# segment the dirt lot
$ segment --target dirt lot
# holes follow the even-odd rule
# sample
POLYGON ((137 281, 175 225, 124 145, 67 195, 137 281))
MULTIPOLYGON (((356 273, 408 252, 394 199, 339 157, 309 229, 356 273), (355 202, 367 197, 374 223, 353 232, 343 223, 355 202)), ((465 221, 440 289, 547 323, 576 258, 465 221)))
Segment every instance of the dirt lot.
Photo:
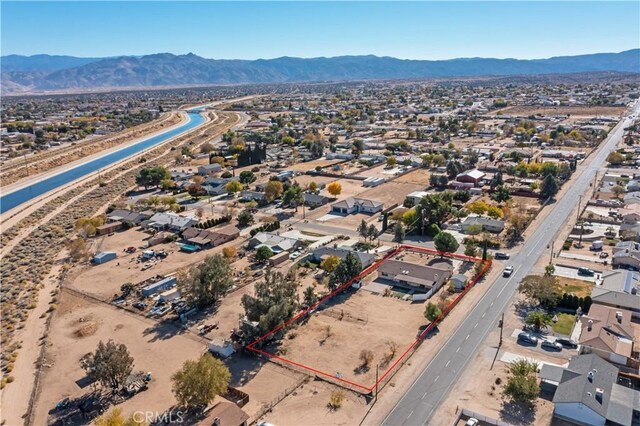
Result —
POLYGON ((375 365, 379 364, 382 372, 411 345, 426 322, 423 316, 424 305, 376 295, 364 290, 360 290, 335 297, 329 307, 314 314, 308 322, 289 332, 277 352, 288 359, 305 364, 330 374, 340 375, 345 379, 369 387, 375 383, 375 365), (374 359, 368 368, 363 368, 359 356, 362 349, 370 349, 374 354, 374 359), (395 342, 397 347, 392 356, 388 342, 395 342))
POLYGON ((205 250, 190 254, 181 252, 177 244, 173 243, 156 245, 151 249, 158 250, 164 250, 169 254, 167 258, 155 262, 152 267, 144 271, 141 270, 143 263, 136 263, 137 256, 140 254, 141 248, 131 255, 123 252, 124 248, 131 246, 137 247, 144 247, 144 240, 150 235, 137 230, 131 229, 123 232, 119 232, 107 237, 100 237, 94 241, 93 251, 114 251, 118 254, 118 258, 105 264, 92 266, 88 265, 79 270, 70 286, 79 290, 91 293, 99 297, 110 297, 119 291, 121 284, 128 282, 137 283, 157 275, 166 275, 197 262, 201 261, 207 256, 220 252, 222 247, 237 245, 244 240, 240 238, 210 250, 205 250))
POLYGON ((332 393, 339 391, 336 387, 322 381, 311 381, 302 385, 286 399, 275 407, 272 411, 261 418, 262 421, 278 425, 303 425, 312 423, 316 425, 354 425, 359 423, 368 406, 364 398, 355 393, 344 391, 345 399, 341 408, 334 411, 327 406, 332 393))
POLYGON ((625 107, 603 106, 595 106, 591 107, 587 106, 551 106, 547 107, 539 106, 515 106, 496 111, 496 113, 514 115, 535 115, 539 114, 546 115, 565 115, 589 117, 600 116, 617 116, 623 113, 626 109, 625 107))
POLYGON ((305 172, 310 170, 314 170, 318 166, 322 167, 326 167, 343 162, 345 160, 335 159, 331 160, 323 159, 317 159, 319 160, 314 160, 307 162, 303 162, 292 165, 286 168, 288 170, 292 170, 305 172))
POLYGON ((170 376, 179 369, 184 361, 198 357, 205 349, 205 343, 194 336, 182 334, 176 329, 158 328, 154 322, 106 305, 90 303, 83 299, 64 293, 53 320, 47 341, 47 353, 44 372, 40 388, 47 390, 39 394, 35 408, 34 424, 46 424, 49 410, 60 400, 66 397, 77 397, 89 392, 90 387, 80 388, 77 382, 86 376, 78 362, 82 356, 94 350, 100 340, 105 341, 112 339, 119 343, 124 343, 135 360, 135 369, 152 372, 153 378, 148 390, 118 405, 126 414, 137 409, 164 411, 175 402, 171 391, 170 376))

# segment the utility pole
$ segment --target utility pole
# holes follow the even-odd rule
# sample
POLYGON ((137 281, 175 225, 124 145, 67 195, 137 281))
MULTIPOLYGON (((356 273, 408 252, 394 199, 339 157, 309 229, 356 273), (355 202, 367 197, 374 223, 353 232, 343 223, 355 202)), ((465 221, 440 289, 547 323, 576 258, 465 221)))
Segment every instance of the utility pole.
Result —
POLYGON ((593 190, 593 192, 592 196, 595 197, 597 189, 597 179, 598 171, 596 170, 594 177, 593 190))
POLYGON ((580 219, 581 211, 580 212, 581 207, 580 204, 581 206, 582 195, 579 195, 578 209, 577 216, 577 221, 581 220, 580 219))
POLYGON ((379 368, 379 364, 377 364, 376 367, 376 376, 375 393, 375 402, 373 403, 377 402, 378 396, 378 380, 379 368))
POLYGON ((556 241, 552 241, 551 244, 550 259, 549 264, 552 264, 553 262, 554 245, 554 242, 556 241))
POLYGON ((499 325, 500 327, 500 334, 499 347, 501 347, 503 341, 503 337, 504 319, 504 313, 503 311, 499 325))

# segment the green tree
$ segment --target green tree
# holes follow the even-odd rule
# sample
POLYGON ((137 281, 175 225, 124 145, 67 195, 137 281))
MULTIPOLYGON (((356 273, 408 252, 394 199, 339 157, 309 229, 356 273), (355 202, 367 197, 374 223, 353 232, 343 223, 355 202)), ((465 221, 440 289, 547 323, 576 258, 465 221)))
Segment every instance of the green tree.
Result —
POLYGON ((368 237, 368 226, 365 220, 363 218, 357 229, 358 234, 366 241, 367 241, 368 237))
POLYGON ((167 168, 160 166, 155 167, 150 167, 144 168, 140 171, 136 177, 136 184, 145 187, 145 189, 149 187, 155 187, 160 185, 162 181, 171 179, 171 174, 167 168))
POLYGON ((83 365, 89 377, 95 381, 100 383, 103 387, 108 387, 114 389, 118 389, 124 384, 125 380, 131 373, 133 369, 134 360, 129 353, 127 347, 123 344, 117 344, 110 339, 106 344, 100 341, 95 352, 89 355, 83 365))
POLYGON ((424 315, 427 320, 431 322, 435 320, 442 314, 442 310, 435 304, 431 302, 428 302, 426 306, 425 312, 424 315))
POLYGON ((492 194, 492 198, 499 203, 505 202, 506 201, 510 199, 511 197, 509 190, 504 187, 505 186, 499 185, 496 189, 494 193, 492 194))
POLYGON ((522 280, 517 290, 524 295, 529 301, 538 303, 547 306, 551 306, 555 305, 557 298, 557 291, 559 287, 557 278, 554 276, 529 275, 522 280))
POLYGON ((348 282, 359 274, 362 270, 362 265, 359 259, 350 251, 340 262, 333 272, 329 277, 328 287, 331 291, 348 282))
POLYGON ((312 286, 308 286, 305 290, 303 294, 303 302, 304 306, 308 308, 309 307, 313 305, 317 302, 317 296, 316 296, 314 288, 312 286))
POLYGON ((397 222, 395 223, 394 228, 394 236, 393 241, 400 244, 404 241, 405 235, 405 231, 402 222, 397 222))
POLYGON ((244 170, 246 171, 242 171, 239 175, 239 179, 242 184, 247 185, 248 185, 256 180, 254 173, 248 170, 244 170))
POLYGON ((288 189, 284 193, 282 200, 283 204, 289 206, 294 207, 297 212, 298 207, 304 203, 304 198, 303 193, 300 187, 297 183, 292 184, 294 185, 290 185, 288 189))
POLYGON ((317 193, 319 190, 317 183, 315 181, 311 181, 308 187, 309 192, 313 193, 317 193))
POLYGON ((177 282, 178 287, 190 302, 195 304, 200 307, 210 306, 216 303, 233 285, 232 272, 229 263, 221 253, 205 257, 202 263, 192 267, 187 271, 179 275, 177 282))
POLYGON ((451 211, 451 200, 445 199, 447 190, 445 193, 439 194, 431 194, 423 197, 417 207, 417 208, 423 212, 423 216, 426 222, 430 224, 433 223, 440 225, 447 218, 451 211))
POLYGON ((459 244, 453 236, 453 235, 447 232, 439 232, 434 239, 435 248, 440 252, 451 253, 455 252, 458 248, 459 244))
POLYGON ((254 216, 251 212, 247 210, 243 210, 237 217, 238 223, 241 226, 247 226, 253 223, 254 221, 254 216))
POLYGON ((547 314, 541 311, 533 311, 528 313, 525 319, 525 323, 534 327, 535 330, 538 331, 542 328, 546 328, 547 325, 551 323, 551 317, 547 314))
POLYGON ((467 256, 471 257, 475 257, 478 253, 477 244, 474 240, 470 239, 468 239, 465 243, 465 247, 464 254, 467 256))
POLYGON ((267 261, 268 259, 274 255, 273 251, 267 246, 261 246, 255 250, 257 251, 256 252, 255 257, 257 261, 263 263, 267 261))
POLYGON ((555 177, 551 175, 547 175, 544 179, 541 186, 540 192, 540 196, 546 199, 546 198, 555 196, 559 192, 559 187, 557 181, 555 177))
POLYGON ((555 271, 555 266, 551 263, 545 266, 545 274, 546 276, 550 276, 554 275, 555 271))
POLYGON ((179 406, 184 407, 191 408, 200 406, 205 407, 213 401, 216 396, 226 394, 231 377, 231 373, 224 363, 220 360, 215 358, 209 353, 205 353, 197 361, 189 360, 184 363, 181 369, 174 374, 171 378, 173 384, 172 389, 179 406))
MULTIPOLYGON (((245 324, 241 327, 251 340, 255 337, 263 334, 280 326, 291 318, 297 310, 298 304, 298 295, 297 291, 298 285, 290 276, 285 276, 281 273, 268 270, 263 281, 258 281, 255 285, 255 295, 250 295, 246 294, 242 296, 241 302, 245 310, 246 317, 250 321, 258 322, 258 326, 255 328, 245 324)), ((281 330, 277 335, 281 335, 286 330, 281 330)))
POLYGON ((504 394, 515 402, 531 405, 537 397, 540 391, 536 378, 537 366, 535 363, 528 361, 524 359, 520 359, 512 362, 510 366, 510 376, 504 389, 504 394))
POLYGON ((364 152, 365 146, 363 140, 359 139, 355 139, 353 143, 352 150, 353 153, 358 157, 364 152))

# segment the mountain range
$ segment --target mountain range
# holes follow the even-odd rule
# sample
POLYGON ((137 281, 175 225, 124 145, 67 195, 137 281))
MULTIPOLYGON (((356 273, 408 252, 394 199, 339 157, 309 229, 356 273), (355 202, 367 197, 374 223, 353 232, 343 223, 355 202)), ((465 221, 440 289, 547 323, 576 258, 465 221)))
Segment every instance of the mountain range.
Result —
POLYGON ((596 72, 607 71, 631 73, 640 73, 640 48, 617 53, 603 53, 529 60, 516 59, 464 58, 445 60, 408 60, 370 55, 308 58, 281 57, 273 59, 243 60, 223 60, 203 58, 192 53, 181 55, 164 53, 141 56, 129 56, 102 58, 83 58, 68 56, 35 55, 31 56, 9 55, 0 57, 0 85, 4 93, 86 90, 124 88, 162 87, 231 84, 371 80, 462 77, 529 75, 596 72))

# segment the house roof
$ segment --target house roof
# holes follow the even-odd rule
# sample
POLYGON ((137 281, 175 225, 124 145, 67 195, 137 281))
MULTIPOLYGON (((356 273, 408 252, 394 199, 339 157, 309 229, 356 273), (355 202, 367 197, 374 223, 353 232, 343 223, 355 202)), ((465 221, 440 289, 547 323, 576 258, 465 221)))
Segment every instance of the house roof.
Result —
POLYGON ((485 176, 485 173, 477 169, 471 169, 473 170, 468 170, 457 175, 456 178, 467 177, 469 177, 475 180, 481 179, 481 178, 485 176))
POLYGON ((178 215, 173 213, 160 212, 153 215, 149 220, 149 224, 156 224, 172 226, 178 228, 185 228, 198 222, 191 218, 178 215))
POLYGON ((575 356, 571 358, 569 365, 564 371, 560 382, 553 399, 553 403, 581 403, 588 407, 601 416, 606 418, 611 397, 611 390, 617 379, 619 369, 594 354, 588 354, 575 356), (602 389, 603 395, 601 400, 596 398, 596 389, 602 389), (594 372, 591 376, 588 372, 594 372))
POLYGON ((217 403, 213 408, 206 413, 206 417, 197 423, 198 426, 209 426, 213 425, 215 420, 219 418, 219 426, 239 426, 245 423, 250 418, 243 410, 233 403, 225 400, 217 403))
POLYGON ((375 258, 375 255, 368 253, 352 250, 344 248, 324 247, 320 247, 312 251, 312 255, 316 258, 320 258, 319 259, 330 256, 336 256, 341 259, 345 258, 348 253, 353 253, 360 261, 362 265, 368 265, 372 263, 375 258))
POLYGON ((252 243, 255 244, 255 248, 259 248, 261 246, 266 246, 270 248, 274 253, 279 253, 283 251, 287 251, 295 247, 299 243, 298 239, 278 235, 268 232, 260 232, 254 236, 251 240, 252 243))
POLYGON ((350 209, 355 206, 359 206, 372 208, 379 207, 383 206, 383 203, 378 201, 366 199, 350 197, 335 203, 331 206, 334 207, 345 208, 350 209))
POLYGON ((317 204, 323 204, 327 202, 328 202, 329 198, 325 196, 317 194, 311 193, 305 193, 303 194, 304 200, 304 202, 308 203, 317 204))
POLYGON ((134 223, 139 222, 143 219, 147 217, 147 216, 141 213, 125 209, 116 209, 111 212, 107 214, 107 217, 112 220, 117 220, 126 221, 134 223))
POLYGON ((477 224, 485 226, 504 227, 505 222, 503 221, 481 216, 469 216, 464 220, 463 225, 470 225, 477 224))
POLYGON ((613 308, 595 303, 590 306, 589 314, 581 319, 582 325, 582 332, 580 336, 580 344, 618 354, 630 358, 632 352, 634 333, 631 323, 631 312, 620 308, 613 308))
POLYGON ((395 279, 404 281, 415 284, 433 286, 436 282, 451 276, 452 267, 446 264, 436 267, 420 265, 408 262, 393 260, 387 260, 379 265, 378 271, 387 275, 393 276, 395 279))

